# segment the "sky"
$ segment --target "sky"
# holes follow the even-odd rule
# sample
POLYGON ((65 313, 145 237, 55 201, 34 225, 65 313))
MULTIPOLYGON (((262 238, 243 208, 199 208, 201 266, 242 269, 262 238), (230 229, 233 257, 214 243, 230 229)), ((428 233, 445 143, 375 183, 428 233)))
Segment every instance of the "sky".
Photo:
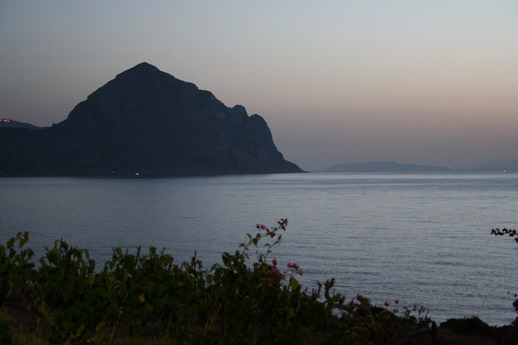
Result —
POLYGON ((514 0, 284 0, 188 0, 179 1, 97 0, 82 1, 60 0, 0 0, 0 117, 46 126, 63 121, 76 104, 121 72, 145 61, 180 79, 194 83, 201 89, 208 90, 229 107, 241 103, 250 114, 259 113, 267 121, 277 146, 287 159, 307 170, 319 170, 338 163, 393 160, 398 162, 437 165, 464 168, 489 161, 518 159, 518 1, 514 0))

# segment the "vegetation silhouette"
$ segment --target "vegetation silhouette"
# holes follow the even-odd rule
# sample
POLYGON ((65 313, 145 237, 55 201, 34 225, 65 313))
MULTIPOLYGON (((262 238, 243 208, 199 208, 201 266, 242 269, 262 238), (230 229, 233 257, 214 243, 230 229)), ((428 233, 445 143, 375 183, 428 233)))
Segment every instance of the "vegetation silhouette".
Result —
MULTIPOLYGON (((303 272, 299 263, 290 262, 282 263, 271 257, 274 249, 282 240, 282 233, 287 229, 288 221, 282 218, 273 228, 258 224, 256 234, 247 234, 248 241, 241 243, 234 253, 222 253, 222 262, 205 269, 202 262, 195 256, 188 261, 177 263, 171 255, 152 247, 144 254, 142 247, 132 251, 113 248, 112 258, 99 269, 87 250, 72 246, 62 240, 56 241, 39 260, 34 260, 34 250, 25 247, 29 239, 28 233, 20 233, 0 246, 0 342, 7 344, 41 344, 45 342, 53 344, 158 344, 457 344, 445 335, 448 329, 462 333, 474 323, 478 329, 481 324, 469 319, 447 324, 441 329, 427 316, 426 309, 415 307, 409 308, 401 307, 399 300, 385 302, 383 306, 375 306, 364 296, 349 298, 334 290, 335 278, 319 283, 310 290, 302 286, 297 279, 303 272)), ((502 334, 496 331, 480 335, 494 339, 502 334)))

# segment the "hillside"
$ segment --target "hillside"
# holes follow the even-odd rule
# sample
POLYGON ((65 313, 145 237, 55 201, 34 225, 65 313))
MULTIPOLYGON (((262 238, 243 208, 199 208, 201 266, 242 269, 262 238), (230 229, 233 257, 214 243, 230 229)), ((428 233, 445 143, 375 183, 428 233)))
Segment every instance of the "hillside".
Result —
POLYGON ((0 128, 16 128, 35 129, 42 129, 42 127, 38 127, 31 124, 17 121, 11 119, 1 118, 0 119, 0 128))
POLYGON ((66 120, 49 128, 38 131, 15 128, 0 128, 0 175, 8 176, 17 175, 131 175, 135 174, 153 176, 187 174, 265 173, 290 172, 302 172, 298 166, 285 160, 274 144, 270 130, 264 119, 258 115, 249 116, 243 106, 227 107, 210 92, 199 89, 196 85, 179 80, 147 63, 142 63, 120 74, 90 95, 73 109, 66 120))

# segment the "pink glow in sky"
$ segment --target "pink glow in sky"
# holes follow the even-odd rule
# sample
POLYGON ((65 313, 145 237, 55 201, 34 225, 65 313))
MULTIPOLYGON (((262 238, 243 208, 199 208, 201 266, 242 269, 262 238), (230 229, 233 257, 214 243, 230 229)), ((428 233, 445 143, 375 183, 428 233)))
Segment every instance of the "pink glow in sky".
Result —
POLYGON ((309 170, 325 168, 333 164, 357 161, 393 160, 401 162, 467 167, 491 160, 518 160, 518 2, 509 0, 409 1, 396 0, 328 1, 158 1, 14 1, 0 1, 0 116, 44 126, 64 120, 75 105, 119 73, 143 61, 153 64, 163 71, 211 91, 228 106, 243 104, 249 112, 261 114, 269 124, 278 147, 288 159, 309 170))

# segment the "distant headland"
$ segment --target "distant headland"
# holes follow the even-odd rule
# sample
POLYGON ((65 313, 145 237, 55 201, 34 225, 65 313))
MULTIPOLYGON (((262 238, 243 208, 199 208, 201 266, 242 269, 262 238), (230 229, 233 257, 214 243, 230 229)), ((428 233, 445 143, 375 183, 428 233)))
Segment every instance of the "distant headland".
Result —
POLYGON ((456 168, 431 165, 402 163, 391 161, 358 162, 333 165, 321 171, 323 172, 443 172, 452 171, 467 172, 471 171, 488 172, 514 172, 518 171, 518 160, 510 160, 508 161, 494 161, 467 168, 456 168))
POLYGON ((392 161, 383 161, 381 162, 359 162, 343 164, 334 165, 324 170, 326 172, 414 172, 437 171, 449 171, 453 169, 447 167, 400 163, 392 161))
POLYGON ((0 116, 0 128, 17 128, 36 129, 41 129, 44 127, 38 127, 31 124, 17 121, 11 119, 1 118, 0 116))

